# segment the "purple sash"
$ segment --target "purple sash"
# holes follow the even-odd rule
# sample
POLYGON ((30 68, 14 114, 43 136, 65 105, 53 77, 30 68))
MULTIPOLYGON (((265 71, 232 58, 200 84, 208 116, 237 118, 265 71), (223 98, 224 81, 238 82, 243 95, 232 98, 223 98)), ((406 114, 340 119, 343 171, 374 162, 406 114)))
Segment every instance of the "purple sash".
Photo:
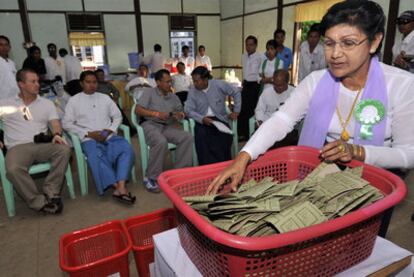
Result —
MULTIPOLYGON (((340 80, 336 79, 328 70, 321 79, 318 84, 311 100, 301 133, 298 145, 303 145, 320 148, 324 145, 331 120, 336 108, 338 97, 340 80)), ((384 142, 387 112, 387 103, 388 101, 385 80, 377 55, 371 58, 367 81, 362 95, 361 100, 372 99, 380 101, 383 105, 386 113, 383 119, 378 123, 373 126, 373 138, 370 140, 364 140, 360 138, 360 123, 355 120, 354 144, 371 145, 381 146, 384 142)))

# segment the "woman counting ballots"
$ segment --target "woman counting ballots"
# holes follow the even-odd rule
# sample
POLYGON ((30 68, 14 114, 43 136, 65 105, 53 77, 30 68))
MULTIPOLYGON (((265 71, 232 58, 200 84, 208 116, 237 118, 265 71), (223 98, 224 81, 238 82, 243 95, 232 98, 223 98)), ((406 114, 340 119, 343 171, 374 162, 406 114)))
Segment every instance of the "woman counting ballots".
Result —
POLYGON ((378 57, 384 34, 385 17, 382 9, 376 2, 365 0, 348 0, 333 5, 324 16, 321 22, 321 33, 324 37, 323 45, 328 68, 313 72, 301 82, 283 106, 266 121, 259 128, 237 156, 232 164, 219 174, 208 187, 207 193, 217 193, 226 180, 231 179, 230 186, 235 192, 249 162, 257 158, 276 142, 283 139, 303 117, 304 123, 298 144, 319 148, 321 160, 347 162, 353 159, 387 169, 406 169, 414 167, 414 75, 379 62, 378 57))

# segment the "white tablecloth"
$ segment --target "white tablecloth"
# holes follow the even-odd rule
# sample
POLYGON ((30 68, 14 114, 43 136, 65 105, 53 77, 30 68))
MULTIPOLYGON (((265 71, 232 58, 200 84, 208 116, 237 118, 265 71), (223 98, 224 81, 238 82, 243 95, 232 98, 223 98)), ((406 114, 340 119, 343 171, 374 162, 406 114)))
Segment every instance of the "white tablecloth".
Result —
MULTIPOLYGON (((191 261, 182 247, 179 240, 177 229, 172 229, 154 236, 154 253, 155 257, 154 264, 151 265, 151 277, 173 277, 178 276, 183 277, 187 276, 196 277, 202 276, 195 266, 191 261)), ((377 238, 373 251, 370 257, 357 265, 335 276, 338 277, 364 277, 381 269, 395 262, 412 255, 412 253, 382 238, 378 237, 377 238)), ((414 261, 396 276, 401 277, 409 277, 413 276, 414 270, 414 261)))

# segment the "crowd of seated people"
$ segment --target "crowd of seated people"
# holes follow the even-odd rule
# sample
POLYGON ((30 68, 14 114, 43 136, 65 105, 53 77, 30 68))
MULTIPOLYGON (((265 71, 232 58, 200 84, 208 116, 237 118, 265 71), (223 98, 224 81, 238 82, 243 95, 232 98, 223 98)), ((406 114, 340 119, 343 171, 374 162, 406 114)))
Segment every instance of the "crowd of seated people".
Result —
MULTIPOLYGON (((39 46, 31 46, 21 70, 17 71, 14 63, 9 57, 10 41, 6 36, 0 35, 0 118, 4 132, 0 133, 0 147, 7 150, 5 162, 7 177, 29 208, 49 214, 58 214, 62 212, 61 188, 71 153, 69 144, 61 133, 66 131, 74 133, 79 137, 83 151, 92 174, 97 193, 103 196, 107 190, 112 190, 112 199, 130 205, 135 204, 136 198, 127 187, 135 157, 132 145, 117 134, 121 122, 131 126, 118 103, 120 92, 112 83, 107 81, 103 69, 83 72, 78 59, 68 54, 66 49, 60 49, 53 43, 47 44, 48 56, 43 60, 39 46), (41 83, 49 83, 55 80, 60 80, 71 97, 66 105, 63 116, 58 115, 55 105, 48 99, 39 95, 41 83), (51 169, 40 192, 28 172, 32 164, 50 161, 51 169), (39 134, 50 133, 46 138, 39 141, 39 134)), ((205 46, 199 45, 197 57, 191 57, 189 46, 182 46, 182 56, 176 58, 177 73, 173 74, 165 68, 166 59, 163 55, 159 44, 154 45, 154 53, 145 57, 137 69, 138 76, 127 83, 124 89, 136 104, 135 112, 143 129, 149 150, 148 168, 143 174, 145 187, 150 192, 160 192, 157 177, 165 170, 164 159, 171 143, 175 145, 175 169, 193 166, 192 148, 194 143, 199 164, 204 165, 231 159, 232 136, 229 132, 232 120, 238 120, 238 136, 243 142, 250 137, 249 120, 254 120, 257 128, 282 106, 295 89, 291 84, 289 72, 292 64, 292 51, 284 45, 286 34, 284 30, 277 28, 272 39, 266 42, 266 53, 257 53, 257 38, 251 34, 245 38, 245 53, 241 56, 243 75, 242 88, 237 88, 223 81, 211 79, 212 64, 210 59, 205 53, 205 46), (194 137, 181 125, 183 120, 195 120, 194 137), (233 103, 229 109, 228 99, 233 103)), ((313 71, 326 67, 318 25, 313 25, 300 49, 299 80, 305 79, 313 71)), ((414 11, 406 11, 396 21, 404 39, 394 47, 394 64, 410 72, 414 43, 414 11)), ((297 144, 298 133, 295 129, 285 140, 274 147, 297 144)))

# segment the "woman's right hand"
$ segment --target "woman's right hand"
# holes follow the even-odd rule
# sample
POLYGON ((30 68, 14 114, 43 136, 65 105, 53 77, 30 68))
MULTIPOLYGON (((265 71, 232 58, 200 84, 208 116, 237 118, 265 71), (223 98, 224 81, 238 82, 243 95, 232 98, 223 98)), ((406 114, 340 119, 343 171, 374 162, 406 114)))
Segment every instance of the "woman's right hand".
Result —
POLYGON ((219 174, 212 182, 207 189, 206 194, 216 194, 219 190, 225 183, 229 179, 231 180, 230 185, 231 189, 233 192, 237 191, 239 182, 240 182, 244 174, 247 164, 250 162, 251 158, 249 154, 245 152, 241 152, 236 158, 233 163, 219 174))

